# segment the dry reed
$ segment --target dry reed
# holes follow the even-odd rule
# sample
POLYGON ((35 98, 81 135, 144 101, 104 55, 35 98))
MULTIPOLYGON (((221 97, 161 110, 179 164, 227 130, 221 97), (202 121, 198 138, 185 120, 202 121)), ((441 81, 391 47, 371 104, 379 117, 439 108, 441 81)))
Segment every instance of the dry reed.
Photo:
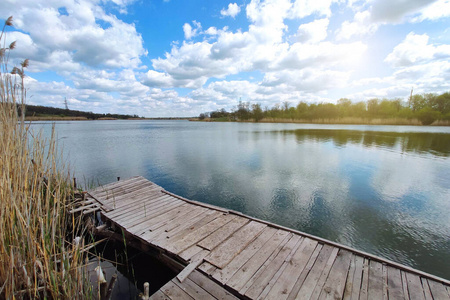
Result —
POLYGON ((6 32, 5 28, 12 25, 12 17, 6 21, 0 36, 0 57, 1 61, 0 80, 0 223, 0 299, 30 299, 35 298, 58 299, 89 299, 91 294, 85 266, 86 253, 82 245, 73 244, 75 236, 84 232, 80 220, 66 212, 73 206, 74 192, 68 168, 64 166, 61 153, 57 148, 54 135, 49 139, 44 139, 40 133, 35 134, 25 122, 23 116, 26 93, 24 86, 24 70, 28 64, 28 60, 24 61, 20 67, 8 72, 8 61, 9 53, 15 45, 6 46, 4 40, 6 32))

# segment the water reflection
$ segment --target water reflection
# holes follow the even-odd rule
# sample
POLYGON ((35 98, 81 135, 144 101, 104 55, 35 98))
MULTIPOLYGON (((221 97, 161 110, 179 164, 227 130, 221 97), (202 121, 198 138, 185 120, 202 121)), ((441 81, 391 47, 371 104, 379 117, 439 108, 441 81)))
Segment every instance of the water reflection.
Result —
POLYGON ((314 129, 299 129, 297 130, 288 130, 280 132, 273 131, 274 135, 280 133, 286 135, 295 134, 298 142, 316 141, 323 142, 332 141, 337 147, 343 147, 349 144, 360 144, 366 147, 377 147, 401 151, 402 152, 410 152, 423 154, 428 153, 438 156, 447 157, 450 155, 450 134, 443 133, 411 132, 397 132, 375 131, 338 130, 314 129))

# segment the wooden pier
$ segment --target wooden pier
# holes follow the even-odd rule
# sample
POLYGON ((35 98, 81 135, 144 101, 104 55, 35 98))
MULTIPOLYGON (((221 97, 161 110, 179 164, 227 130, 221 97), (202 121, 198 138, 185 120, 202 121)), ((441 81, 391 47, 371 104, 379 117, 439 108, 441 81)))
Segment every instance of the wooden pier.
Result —
POLYGON ((99 207, 101 216, 107 225, 97 230, 122 236, 122 230, 128 240, 144 249, 156 251, 181 270, 178 275, 153 295, 150 299, 425 299, 450 299, 450 281, 324 239, 247 216, 237 212, 185 199, 166 191, 161 187, 141 177, 135 177, 100 187, 88 193, 89 211, 99 207), (93 200, 100 205, 95 206, 93 200))

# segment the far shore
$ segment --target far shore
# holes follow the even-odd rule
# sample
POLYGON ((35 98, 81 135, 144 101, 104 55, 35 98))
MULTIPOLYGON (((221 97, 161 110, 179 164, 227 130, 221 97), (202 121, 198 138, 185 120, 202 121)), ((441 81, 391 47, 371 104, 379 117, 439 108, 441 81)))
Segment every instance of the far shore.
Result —
MULTIPOLYGON (((235 122, 258 123, 283 123, 306 124, 310 124, 351 125, 397 125, 420 126, 425 126, 417 119, 395 118, 388 118, 384 119, 380 118, 375 118, 371 119, 367 118, 363 118, 347 117, 348 118, 312 119, 313 120, 305 119, 289 119, 267 118, 262 119, 257 122, 253 120, 243 120, 241 121, 237 120, 221 119, 216 119, 206 118, 202 120, 198 118, 193 118, 189 121, 212 122, 235 122)), ((450 120, 438 120, 427 126, 450 126, 450 120)))
MULTIPOLYGON (((420 126, 425 126, 417 119, 395 118, 388 118, 384 119, 378 118, 374 119, 364 118, 357 118, 351 117, 347 118, 327 119, 315 119, 311 120, 303 119, 284 119, 266 118, 262 119, 257 122, 253 120, 241 120, 243 121, 224 119, 223 118, 217 119, 212 119, 208 118, 201 120, 199 118, 185 117, 163 117, 159 118, 130 118, 126 119, 108 118, 99 118, 95 120, 122 120, 126 121, 145 120, 184 120, 204 122, 229 122, 252 123, 283 123, 306 124, 352 125, 397 125, 420 126)), ((43 116, 34 116, 25 118, 26 121, 94 121, 93 119, 89 119, 85 117, 73 117, 43 116)), ((427 126, 450 126, 450 120, 438 120, 427 126)))

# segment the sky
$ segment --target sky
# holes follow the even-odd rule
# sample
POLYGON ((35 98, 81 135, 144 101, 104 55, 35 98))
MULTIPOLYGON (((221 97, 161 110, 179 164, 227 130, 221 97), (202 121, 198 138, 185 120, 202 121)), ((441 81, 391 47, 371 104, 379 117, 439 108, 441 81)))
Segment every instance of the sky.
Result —
POLYGON ((27 70, 26 85, 29 104, 64 108, 65 98, 70 109, 103 113, 118 113, 152 117, 189 117, 224 108, 230 112, 240 101, 247 101, 271 108, 287 101, 294 107, 301 101, 312 103, 328 102, 334 103, 341 98, 348 98, 354 102, 365 101, 372 98, 408 99, 412 88, 415 94, 450 92, 450 0, 247 0, 234 2, 213 0, 0 0, 0 21, 13 16, 14 27, 7 30, 6 43, 17 41, 16 48, 10 55, 10 65, 17 64, 27 57, 31 62, 27 70))

